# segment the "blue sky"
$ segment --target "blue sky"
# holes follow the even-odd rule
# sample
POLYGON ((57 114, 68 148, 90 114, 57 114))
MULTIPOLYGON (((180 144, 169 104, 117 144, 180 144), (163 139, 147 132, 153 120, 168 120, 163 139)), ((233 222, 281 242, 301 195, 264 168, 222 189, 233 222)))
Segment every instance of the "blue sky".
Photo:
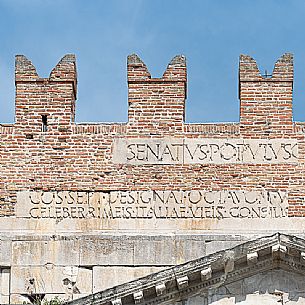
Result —
POLYGON ((127 103, 126 58, 128 54, 137 53, 147 65, 153 77, 160 77, 172 57, 177 54, 186 54, 188 67, 188 96, 186 108, 186 122, 230 122, 239 120, 238 81, 238 59, 240 54, 248 54, 256 59, 262 71, 272 71, 275 62, 284 52, 293 52, 295 57, 294 106, 294 121, 305 121, 305 1, 263 0, 186 0, 62 0, 0 0, 0 122, 14 122, 14 55, 23 53, 32 61, 41 77, 47 77, 52 69, 65 53, 74 53, 77 57, 78 79, 77 122, 123 122, 127 120, 127 103))

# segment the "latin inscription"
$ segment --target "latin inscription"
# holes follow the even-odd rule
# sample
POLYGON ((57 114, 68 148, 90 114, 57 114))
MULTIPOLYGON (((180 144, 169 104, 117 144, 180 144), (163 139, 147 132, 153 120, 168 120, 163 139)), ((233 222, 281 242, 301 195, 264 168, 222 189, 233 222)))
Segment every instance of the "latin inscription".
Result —
POLYGON ((97 219, 189 219, 220 219, 231 218, 235 219, 246 218, 279 218, 288 217, 288 196, 286 192, 273 190, 271 191, 253 191, 233 190, 217 191, 195 190, 169 190, 165 191, 155 190, 149 190, 147 191, 133 191, 85 192, 59 191, 55 192, 31 191, 22 191, 17 194, 17 217, 24 217, 36 219, 46 218, 63 219, 69 218, 88 219, 92 218, 97 219))
POLYGON ((113 158, 113 163, 130 164, 136 165, 147 164, 205 164, 209 163, 213 164, 232 163, 275 163, 298 162, 298 145, 297 141, 289 139, 260 140, 228 139, 184 139, 164 138, 162 139, 117 139, 114 141, 113 158))

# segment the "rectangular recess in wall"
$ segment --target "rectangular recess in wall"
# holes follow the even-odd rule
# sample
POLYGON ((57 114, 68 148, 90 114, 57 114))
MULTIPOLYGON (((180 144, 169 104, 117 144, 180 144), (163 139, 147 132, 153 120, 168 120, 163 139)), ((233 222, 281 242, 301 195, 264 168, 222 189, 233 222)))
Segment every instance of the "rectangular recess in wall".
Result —
POLYGON ((48 128, 47 119, 47 115, 42 115, 42 132, 47 132, 48 128))

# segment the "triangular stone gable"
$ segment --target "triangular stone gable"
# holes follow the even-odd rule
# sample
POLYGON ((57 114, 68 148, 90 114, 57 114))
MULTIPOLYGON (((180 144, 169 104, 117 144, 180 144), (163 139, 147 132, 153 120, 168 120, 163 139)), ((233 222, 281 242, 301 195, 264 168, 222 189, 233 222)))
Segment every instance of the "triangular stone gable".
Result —
POLYGON ((203 304, 221 305, 226 304, 251 304, 305 304, 305 240, 294 236, 279 234, 275 234, 271 236, 262 237, 223 251, 218 252, 147 276, 88 296, 68 303, 72 305, 85 304, 116 305, 139 304, 203 304))

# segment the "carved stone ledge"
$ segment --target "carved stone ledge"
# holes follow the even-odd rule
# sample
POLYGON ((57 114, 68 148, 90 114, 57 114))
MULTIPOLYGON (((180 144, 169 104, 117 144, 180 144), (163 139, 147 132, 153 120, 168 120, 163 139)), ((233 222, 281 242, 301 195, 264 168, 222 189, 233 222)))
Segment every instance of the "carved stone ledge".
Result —
POLYGON ((133 297, 136 305, 137 304, 142 302, 144 298, 143 295, 143 291, 140 291, 135 293, 134 292, 133 297))
POLYGON ((208 267, 208 268, 201 270, 201 280, 204 281, 210 279, 212 276, 212 271, 211 267, 208 267))
POLYGON ((253 253, 248 253, 247 256, 247 264, 249 265, 253 265, 257 263, 258 257, 258 252, 251 252, 253 253))
POLYGON ((87 297, 85 304, 83 299, 75 300, 69 303, 71 305, 83 305, 87 304, 96 305, 123 305, 129 305, 141 303, 144 304, 143 295, 145 295, 145 305, 152 305, 175 302, 180 298, 198 295, 198 292, 204 293, 211 288, 214 289, 260 273, 275 269, 282 269, 303 274, 305 277, 305 240, 297 237, 277 233, 271 236, 263 237, 257 239, 237 246, 230 249, 218 252, 159 272, 155 274, 104 291, 87 297))
POLYGON ((166 287, 164 283, 158 285, 157 284, 155 288, 157 296, 159 296, 165 293, 166 291, 166 287))
POLYGON ((279 244, 275 244, 277 245, 272 246, 272 256, 274 257, 279 255, 282 259, 284 257, 287 252, 287 247, 283 245, 279 244))
POLYGON ((225 274, 226 274, 233 271, 234 269, 234 264, 235 256, 234 251, 226 251, 225 255, 224 256, 224 266, 225 274))
POLYGON ((121 298, 117 298, 119 299, 116 299, 111 302, 112 304, 113 305, 122 305, 122 301, 121 298))
POLYGON ((180 290, 186 288, 189 284, 189 280, 188 276, 183 276, 185 277, 178 278, 176 279, 179 291, 180 290))

